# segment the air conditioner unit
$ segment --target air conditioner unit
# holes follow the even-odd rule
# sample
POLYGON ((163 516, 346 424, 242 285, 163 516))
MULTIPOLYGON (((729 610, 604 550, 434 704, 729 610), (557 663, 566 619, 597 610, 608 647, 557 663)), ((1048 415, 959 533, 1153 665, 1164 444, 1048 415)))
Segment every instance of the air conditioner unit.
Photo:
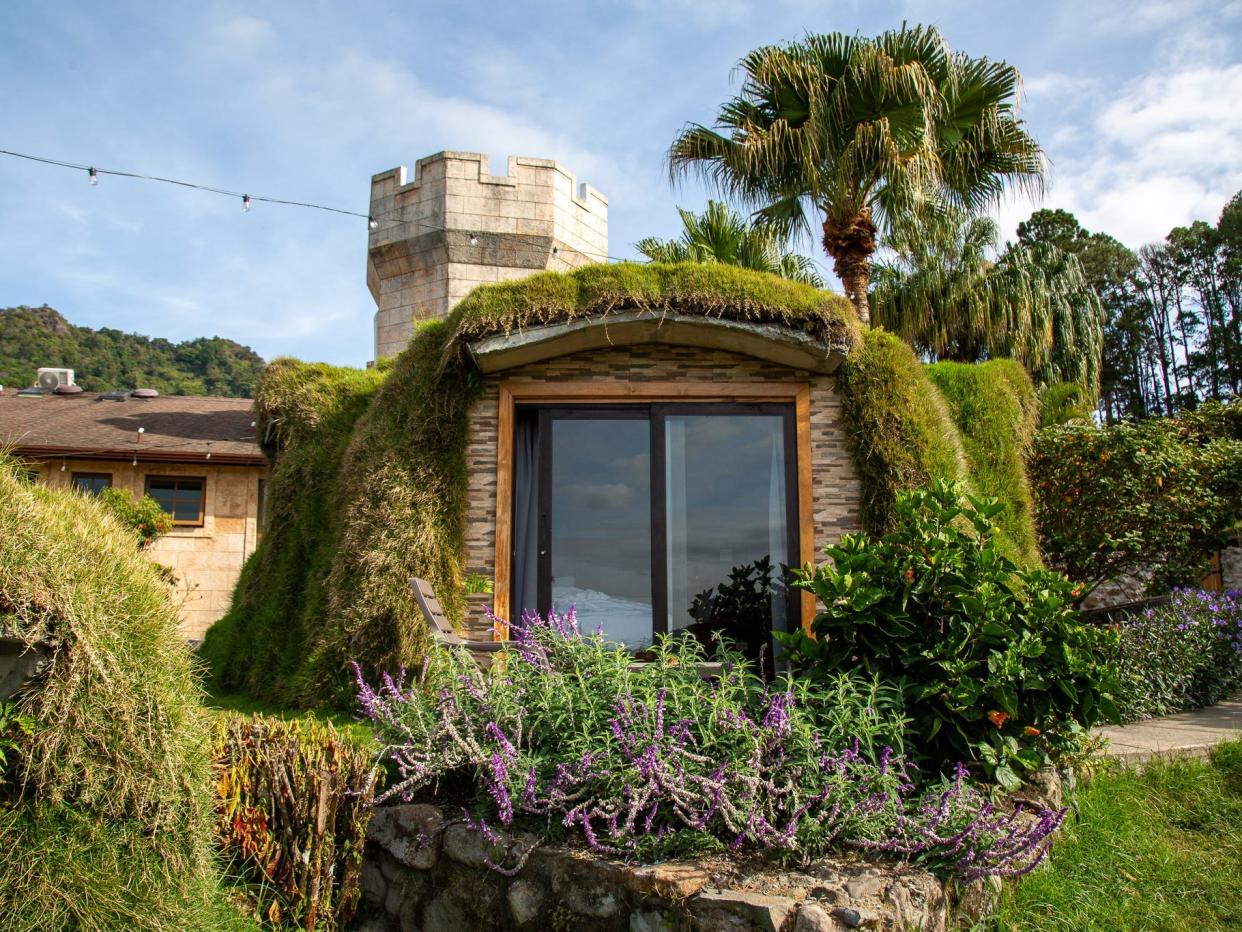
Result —
POLYGON ((47 391, 53 391, 57 388, 74 385, 74 370, 66 368, 39 367, 37 371, 36 386, 47 391))

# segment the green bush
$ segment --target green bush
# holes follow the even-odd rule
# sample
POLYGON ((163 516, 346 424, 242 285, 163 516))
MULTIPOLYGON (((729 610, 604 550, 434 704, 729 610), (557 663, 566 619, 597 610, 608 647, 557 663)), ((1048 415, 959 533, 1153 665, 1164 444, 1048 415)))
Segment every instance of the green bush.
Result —
POLYGON ((862 484, 861 518, 864 529, 881 534, 893 526, 895 502, 901 492, 927 487, 934 479, 963 480, 968 474, 960 437, 945 403, 911 348, 898 337, 880 330, 865 331, 862 344, 841 366, 839 376, 845 430, 862 484))
POLYGON ((1151 607, 1120 622, 1116 657, 1121 685, 1118 705, 1122 721, 1135 721, 1212 705, 1242 687, 1242 593, 1234 592, 1221 594, 1190 589, 1175 591, 1168 603, 1151 607))
POLYGON ((295 681, 310 651, 308 642, 323 624, 326 612, 325 581, 336 553, 341 515, 340 494, 341 462, 353 430, 386 375, 386 368, 357 370, 282 358, 268 365, 260 380, 256 397, 256 416, 263 432, 265 451, 272 462, 267 492, 268 526, 238 580, 229 612, 209 629, 200 650, 218 686, 277 702, 291 700, 295 681))
POLYGON ((878 539, 865 534, 847 535, 838 546, 827 548, 833 562, 802 573, 798 584, 814 593, 825 608, 812 620, 813 637, 802 631, 780 636, 791 661, 813 677, 834 676, 851 669, 901 687, 910 724, 906 743, 916 757, 938 769, 957 759, 971 762, 1009 789, 1021 784, 1021 775, 1078 748, 1084 728, 1115 715, 1113 699, 1115 671, 1101 659, 1116 638, 1111 633, 1083 626, 1072 608, 1072 584, 1054 572, 1020 569, 997 548, 995 520, 1003 505, 962 495, 958 487, 939 481, 929 490, 903 494, 897 500, 894 530, 878 539))
POLYGON ((99 500, 113 515, 122 524, 138 535, 140 548, 145 548, 153 541, 169 531, 173 527, 172 517, 149 495, 137 500, 129 490, 111 487, 102 490, 98 496, 99 500))
POLYGON ((1006 506, 997 517, 998 541, 1007 556, 1026 568, 1042 566, 1034 526, 1033 503, 1025 465, 1033 439, 1038 403, 1030 376, 1021 364, 1011 359, 996 359, 974 364, 943 362, 926 367, 928 376, 944 397, 960 433, 963 448, 970 467, 970 490, 983 497, 995 498, 1006 506))
POLYGON ((218 844, 247 890, 251 911, 260 918, 326 932, 345 928, 355 913, 360 895, 360 871, 366 830, 378 775, 368 750, 355 745, 327 723, 227 716, 218 721, 214 745, 218 844))
POLYGON ((1242 513, 1242 400, 1225 403, 1205 403, 1198 411, 1175 418, 1158 418, 1106 427, 1076 424, 1039 430, 1028 466, 1033 482, 1041 547, 1049 564, 1084 585, 1083 596, 1101 582, 1134 572, 1150 574, 1149 592, 1166 593, 1170 586, 1197 583, 1205 570, 1209 552, 1224 543, 1242 513))
POLYGON ((0 816, 0 921, 6 929, 209 929, 228 922, 218 872, 211 848, 209 729, 191 659, 177 630, 178 616, 167 585, 135 545, 134 535, 93 498, 23 482, 13 461, 0 458, 0 613, 5 627, 29 644, 50 643, 53 655, 44 673, 13 695, 12 704, 31 724, 29 734, 16 735, 0 816))

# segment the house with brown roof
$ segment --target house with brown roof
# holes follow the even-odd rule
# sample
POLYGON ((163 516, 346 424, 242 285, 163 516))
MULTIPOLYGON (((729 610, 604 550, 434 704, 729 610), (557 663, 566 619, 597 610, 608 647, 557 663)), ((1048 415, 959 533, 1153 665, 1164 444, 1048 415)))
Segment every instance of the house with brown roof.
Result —
POLYGON ((60 373, 56 386, 19 390, 0 388, 0 448, 25 460, 34 479, 54 487, 72 487, 91 495, 111 486, 154 498, 173 519, 173 529, 149 547, 149 558, 175 571, 184 636, 199 641, 208 627, 226 612, 241 566, 254 549, 261 531, 267 464, 255 438, 253 404, 249 399, 160 395, 152 390, 100 393, 83 391, 73 383, 72 370, 53 370, 60 373))

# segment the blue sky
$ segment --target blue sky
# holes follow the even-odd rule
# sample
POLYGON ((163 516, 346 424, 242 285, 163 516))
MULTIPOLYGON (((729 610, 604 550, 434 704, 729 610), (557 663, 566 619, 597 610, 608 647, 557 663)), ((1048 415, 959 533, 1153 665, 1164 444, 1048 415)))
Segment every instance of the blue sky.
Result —
MULTIPOLYGON (((610 253, 625 257, 644 234, 673 235, 679 227, 674 206, 700 207, 707 196, 696 184, 670 189, 661 160, 667 144, 686 120, 708 121, 730 91, 731 68, 749 48, 819 30, 875 33, 907 21, 937 24, 955 48, 1013 62, 1026 78, 1025 116, 1053 163, 1044 206, 1073 209, 1090 229, 1108 231, 1135 248, 1196 217, 1213 220, 1242 179, 1242 1, 1146 0, 1139 2, 805 2, 801 0, 616 0, 592 4, 251 2, 150 3, 8 0, 0 5, 0 148, 366 212, 370 175, 444 148, 485 152, 499 173, 510 154, 555 158, 610 197, 610 253)), ((358 366, 370 358, 374 306, 365 285, 365 220, 259 203, 246 215, 237 200, 106 176, 92 189, 82 174, 0 156, 0 305, 52 303, 73 322, 181 339, 218 334, 249 344, 268 359, 285 354, 358 366)), ((998 211, 1008 235, 1033 205, 1010 202, 998 211)))

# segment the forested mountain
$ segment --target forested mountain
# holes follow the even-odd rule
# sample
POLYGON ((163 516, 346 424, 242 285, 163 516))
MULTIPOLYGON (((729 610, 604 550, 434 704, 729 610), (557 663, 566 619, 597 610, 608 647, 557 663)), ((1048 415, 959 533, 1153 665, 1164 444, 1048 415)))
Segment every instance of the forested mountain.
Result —
POLYGON ((33 384, 38 366, 74 368, 76 382, 89 392, 150 387, 167 394, 251 397, 258 376, 265 364, 263 359, 247 347, 221 337, 201 338, 178 343, 107 328, 96 330, 71 324, 53 307, 22 307, 0 308, 0 386, 25 387, 33 384))

